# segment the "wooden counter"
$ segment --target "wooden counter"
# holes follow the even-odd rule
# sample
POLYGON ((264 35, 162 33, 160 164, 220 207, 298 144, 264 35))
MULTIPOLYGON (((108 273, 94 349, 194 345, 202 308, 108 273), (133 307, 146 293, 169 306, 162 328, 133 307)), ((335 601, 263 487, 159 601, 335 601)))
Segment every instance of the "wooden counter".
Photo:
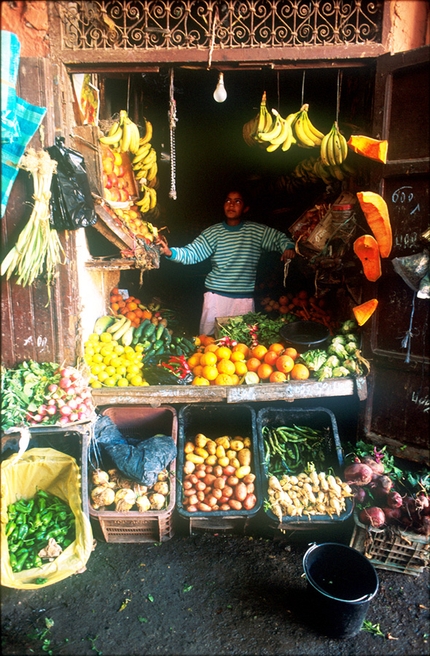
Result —
POLYGON ((231 386, 194 386, 190 385, 162 386, 147 386, 141 387, 93 389, 92 394, 95 404, 99 406, 138 404, 157 407, 163 404, 216 403, 228 403, 282 401, 292 402, 296 400, 358 395, 361 401, 366 398, 366 378, 345 378, 329 379, 323 382, 313 381, 292 381, 281 384, 270 383, 266 384, 231 386))

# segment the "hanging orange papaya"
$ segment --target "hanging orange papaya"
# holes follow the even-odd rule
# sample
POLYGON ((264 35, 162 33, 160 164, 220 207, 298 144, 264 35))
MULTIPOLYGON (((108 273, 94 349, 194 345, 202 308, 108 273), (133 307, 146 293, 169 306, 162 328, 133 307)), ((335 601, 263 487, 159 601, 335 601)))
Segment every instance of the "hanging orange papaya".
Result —
POLYGON ((353 250, 362 263, 364 274, 369 281, 375 282, 382 274, 381 263, 378 243, 372 235, 365 234, 356 239, 353 245, 353 250))
POLYGON ((388 141, 386 140, 379 140, 360 135, 351 135, 347 143, 351 150, 359 154, 374 160, 381 162, 385 164, 387 159, 388 141))
POLYGON ((376 309, 378 305, 378 300, 374 298, 363 303, 357 306, 353 307, 353 312, 356 320, 359 326, 364 325, 372 315, 376 309))
POLYGON ((367 222, 373 233, 379 247, 381 257, 385 258, 389 256, 392 248, 392 230, 387 205, 385 201, 379 194, 368 191, 363 191, 356 194, 367 222))

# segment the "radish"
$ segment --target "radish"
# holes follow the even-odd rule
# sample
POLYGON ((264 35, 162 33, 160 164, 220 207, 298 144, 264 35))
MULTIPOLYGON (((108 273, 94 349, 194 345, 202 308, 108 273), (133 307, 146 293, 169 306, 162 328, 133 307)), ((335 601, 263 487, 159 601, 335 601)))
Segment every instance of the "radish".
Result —
POLYGON ((72 413, 72 409, 67 405, 63 405, 60 409, 60 414, 64 416, 68 416, 72 413))
POLYGON ((48 386, 48 391, 51 393, 55 393, 58 389, 58 385, 53 383, 48 386))
POLYGON ((44 404, 43 404, 39 406, 38 410, 38 414, 42 416, 43 418, 47 413, 47 406, 44 404))
POLYGON ((63 389, 69 389, 72 383, 73 382, 69 379, 71 378, 63 377, 60 379, 59 386, 63 389))
POLYGON ((47 414, 50 416, 54 416, 58 411, 57 407, 53 405, 49 405, 47 409, 47 414))
POLYGON ((35 423, 39 423, 41 422, 43 418, 42 415, 41 415, 37 413, 33 416, 33 420, 35 423))

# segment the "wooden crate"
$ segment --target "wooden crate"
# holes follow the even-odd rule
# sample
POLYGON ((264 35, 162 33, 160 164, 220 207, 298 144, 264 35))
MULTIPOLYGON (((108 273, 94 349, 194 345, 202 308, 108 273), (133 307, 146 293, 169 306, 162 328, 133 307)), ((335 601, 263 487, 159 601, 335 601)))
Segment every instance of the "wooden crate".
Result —
POLYGON ((423 572, 430 559, 430 539, 408 531, 384 529, 377 529, 363 525, 354 515, 355 525, 350 545, 368 558, 376 568, 417 576, 423 572))

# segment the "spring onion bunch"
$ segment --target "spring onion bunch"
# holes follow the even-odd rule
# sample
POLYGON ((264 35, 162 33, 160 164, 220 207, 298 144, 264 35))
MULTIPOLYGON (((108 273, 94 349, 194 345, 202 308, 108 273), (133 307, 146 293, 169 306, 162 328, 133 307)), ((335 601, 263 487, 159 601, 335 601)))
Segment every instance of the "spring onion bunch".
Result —
POLYGON ((57 264, 61 263, 63 249, 57 231, 50 226, 50 205, 52 177, 56 170, 57 164, 46 151, 30 148, 20 160, 19 167, 32 174, 34 190, 33 194, 34 204, 29 221, 19 235, 17 242, 4 259, 1 265, 1 276, 6 275, 8 280, 15 272, 17 276, 16 283, 26 287, 32 284, 45 272, 49 295, 50 286, 53 280, 57 264))

